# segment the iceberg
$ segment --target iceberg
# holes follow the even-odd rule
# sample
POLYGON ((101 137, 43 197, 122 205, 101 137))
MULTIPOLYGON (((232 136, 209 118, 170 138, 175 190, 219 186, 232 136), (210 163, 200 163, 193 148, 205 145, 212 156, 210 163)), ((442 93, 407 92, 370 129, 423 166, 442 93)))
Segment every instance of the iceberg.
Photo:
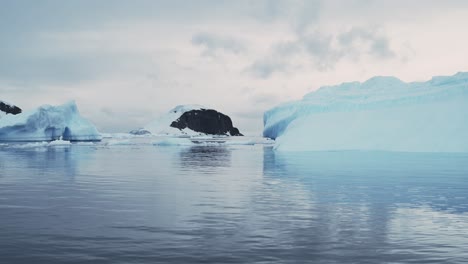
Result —
POLYGON ((323 151, 346 150, 369 150, 423 152, 468 152, 468 73, 461 72, 451 76, 435 77, 426 82, 416 82, 406 83, 394 77, 374 77, 363 83, 357 82, 345 83, 335 86, 326 86, 304 96, 302 100, 286 103, 273 108, 264 113, 264 136, 275 139, 275 149, 279 151, 323 151))
POLYGON ((6 115, 0 119, 0 141, 51 141, 55 140, 72 141, 100 141, 102 137, 93 124, 79 115, 78 109, 74 101, 58 106, 44 105, 34 110, 15 115, 6 115))

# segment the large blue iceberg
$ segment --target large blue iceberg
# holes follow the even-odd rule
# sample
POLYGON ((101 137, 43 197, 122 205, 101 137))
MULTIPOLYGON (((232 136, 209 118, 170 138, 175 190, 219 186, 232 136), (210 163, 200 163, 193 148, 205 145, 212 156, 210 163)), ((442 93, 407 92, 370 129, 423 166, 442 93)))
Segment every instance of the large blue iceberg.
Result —
POLYGON ((80 116, 76 105, 73 101, 60 106, 52 106, 48 105, 42 106, 33 111, 25 112, 15 115, 5 115, 0 118, 0 141, 50 141, 60 139, 71 141, 100 141, 102 137, 93 124, 89 121, 80 116))
POLYGON ((357 82, 345 83, 335 86, 327 86, 306 95, 302 100, 278 106, 264 113, 264 136, 276 139, 275 148, 282 151, 364 150, 404 151, 417 152, 468 152, 468 73, 458 73, 452 76, 435 77, 426 82, 418 82, 406 83, 394 77, 374 77, 363 83, 357 82))

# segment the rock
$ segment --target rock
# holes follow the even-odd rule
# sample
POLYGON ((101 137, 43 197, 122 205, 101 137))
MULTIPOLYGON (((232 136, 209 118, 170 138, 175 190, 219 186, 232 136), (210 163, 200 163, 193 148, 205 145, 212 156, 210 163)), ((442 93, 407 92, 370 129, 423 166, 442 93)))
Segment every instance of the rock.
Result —
POLYGON ((19 107, 5 103, 1 101, 0 102, 0 111, 2 111, 8 114, 14 114, 12 115, 20 114, 22 111, 19 107))
POLYGON ((214 135, 224 135, 239 136, 243 136, 237 128, 233 127, 232 121, 230 117, 219 112, 215 110, 209 109, 196 109, 185 112, 176 120, 171 123, 170 126, 181 130, 187 128, 197 132, 214 135))
POLYGON ((140 129, 131 130, 129 133, 129 134, 136 135, 144 135, 151 134, 151 132, 143 128, 138 128, 140 129))

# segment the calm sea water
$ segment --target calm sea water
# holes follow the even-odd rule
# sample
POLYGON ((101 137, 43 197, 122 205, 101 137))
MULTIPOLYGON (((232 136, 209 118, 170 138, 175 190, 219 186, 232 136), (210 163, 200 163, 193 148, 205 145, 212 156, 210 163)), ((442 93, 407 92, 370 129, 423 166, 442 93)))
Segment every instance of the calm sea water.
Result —
POLYGON ((0 263, 468 263, 468 155, 370 152, 322 152, 285 154, 277 153, 267 146, 179 146, 165 147, 139 144, 115 145, 102 143, 98 145, 74 145, 67 147, 22 147, 0 146, 0 263))

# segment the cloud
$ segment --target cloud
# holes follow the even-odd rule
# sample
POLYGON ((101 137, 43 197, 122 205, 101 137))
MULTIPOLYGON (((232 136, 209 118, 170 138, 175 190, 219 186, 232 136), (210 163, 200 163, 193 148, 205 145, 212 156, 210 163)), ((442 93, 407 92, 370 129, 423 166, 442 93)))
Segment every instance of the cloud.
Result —
POLYGON ((306 64, 310 64, 311 70, 326 71, 333 70, 337 64, 346 59, 358 60, 363 56, 369 56, 375 59, 385 60, 395 58, 396 54, 391 48, 389 38, 383 33, 373 29, 354 27, 347 31, 331 34, 324 33, 318 30, 297 33, 293 40, 276 43, 265 57, 258 59, 251 64, 246 70, 256 77, 266 79, 276 72, 287 73, 293 72, 291 68, 300 68, 306 64), (307 60, 296 60, 298 64, 294 64, 294 57, 301 56, 307 60))
POLYGON ((374 39, 371 43, 371 51, 373 54, 378 56, 382 58, 392 58, 396 56, 395 52, 390 48, 390 44, 389 40, 385 37, 381 37, 374 39))
POLYGON ((270 107, 271 106, 276 104, 281 101, 281 98, 276 95, 267 93, 257 93, 252 96, 251 99, 255 105, 265 106, 265 105, 270 107))
MULTIPOLYGON (((122 39, 126 37, 128 27, 134 27, 138 30, 139 25, 146 24, 150 25, 161 24, 174 29, 180 24, 188 24, 199 23, 207 18, 211 21, 244 17, 249 5, 247 0, 236 3, 232 1, 216 0, 185 1, 181 0, 139 0, 137 4, 124 0, 101 1, 87 0, 71 0, 67 1, 49 0, 37 1, 31 0, 3 1, 0 12, 0 79, 6 82, 53 84, 60 83, 67 84, 75 81, 96 79, 108 74, 118 74, 127 70, 126 65, 133 65, 132 69, 152 66, 148 61, 148 53, 144 54, 131 53, 124 50, 116 51, 110 49, 123 40, 106 33, 121 30, 122 39), (95 40, 84 43, 82 38, 77 38, 75 43, 66 42, 66 38, 72 39, 83 32, 91 32, 97 36, 95 40), (83 51, 82 45, 94 45, 94 50, 83 51), (48 35, 64 35, 62 39, 47 38, 48 35), (68 45, 68 50, 63 50, 63 45, 68 45), (109 40, 118 40, 114 44, 109 40)), ((204 45, 206 54, 213 54, 218 51, 241 52, 244 47, 235 40, 215 35, 201 34, 193 39, 200 45, 204 45)), ((132 43, 135 47, 142 44, 136 40, 132 43)))
POLYGON ((333 69, 334 65, 342 58, 343 54, 340 48, 333 47, 334 36, 330 35, 323 34, 318 31, 299 36, 297 41, 299 47, 302 47, 305 52, 305 54, 309 56, 309 58, 317 70, 323 71, 333 69))
POLYGON ((228 52, 236 54, 242 53, 246 51, 246 48, 242 42, 233 38, 229 37, 221 36, 215 34, 203 33, 196 33, 192 38, 192 44, 196 46, 202 46, 203 50, 202 55, 205 56, 216 56, 217 53, 221 51, 224 52, 228 52))
POLYGON ((119 72, 124 72, 133 64, 144 64, 147 59, 136 54, 115 54, 102 52, 78 53, 69 53, 71 54, 57 52, 52 54, 36 54, 31 56, 23 54, 7 55, 3 56, 0 62, 0 79, 13 83, 26 84, 30 85, 33 84, 37 85, 44 84, 69 84, 79 82, 85 80, 91 80, 99 78, 119 72))
POLYGON ((277 21, 286 21, 298 32, 302 32, 318 21, 323 1, 317 0, 263 0, 258 1, 253 1, 253 11, 251 15, 257 19, 264 22, 269 23, 277 21))
POLYGON ((270 58, 266 58, 259 60, 255 61, 250 67, 246 69, 246 71, 254 76, 263 79, 269 78, 270 76, 276 72, 285 72, 288 68, 287 62, 281 58, 268 57, 270 58))
POLYGON ((395 52, 390 48, 390 40, 384 35, 379 33, 377 30, 373 29, 357 28, 355 27, 348 31, 341 34, 337 36, 338 41, 340 45, 343 49, 348 51, 352 51, 358 54, 363 51, 368 53, 376 57, 385 58, 391 58, 396 56, 395 52), (359 41, 363 45, 367 45, 367 50, 360 50, 361 47, 357 46, 359 41))

